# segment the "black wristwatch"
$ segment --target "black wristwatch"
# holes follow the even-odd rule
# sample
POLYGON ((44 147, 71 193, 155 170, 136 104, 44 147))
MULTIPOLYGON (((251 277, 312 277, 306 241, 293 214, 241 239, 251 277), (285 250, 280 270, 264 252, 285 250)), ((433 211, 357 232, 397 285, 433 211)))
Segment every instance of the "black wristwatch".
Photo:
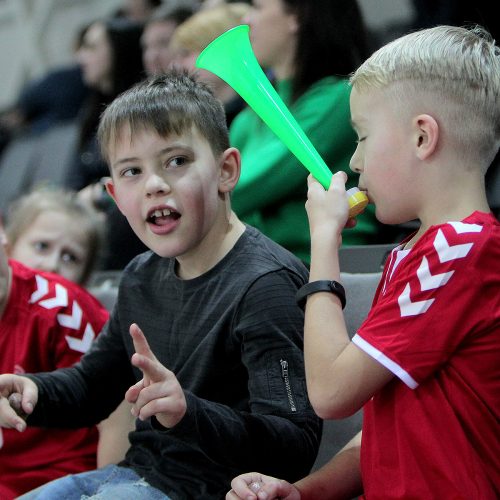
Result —
POLYGON ((327 292, 335 294, 339 299, 341 303, 342 309, 344 309, 346 304, 346 296, 344 287, 339 282, 332 280, 317 280, 304 285, 296 292, 296 300, 299 306, 304 307, 308 296, 314 293, 321 292, 327 292))

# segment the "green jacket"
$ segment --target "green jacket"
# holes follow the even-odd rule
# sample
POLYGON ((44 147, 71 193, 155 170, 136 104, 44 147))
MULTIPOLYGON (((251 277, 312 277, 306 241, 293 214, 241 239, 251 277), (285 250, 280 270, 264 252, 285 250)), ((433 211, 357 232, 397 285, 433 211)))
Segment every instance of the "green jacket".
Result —
MULTIPOLYGON (((232 204, 234 210, 242 220, 255 227, 306 262, 310 261, 310 240, 308 220, 304 205, 307 197, 307 170, 251 109, 247 107, 234 119, 230 128, 231 145, 239 149, 242 155, 242 170, 240 179, 233 193, 232 204)), ((317 82, 295 102, 291 104, 291 81, 278 82, 277 91, 326 163, 333 171, 344 170, 349 176, 347 188, 357 185, 357 176, 349 168, 349 162, 356 145, 356 136, 350 124, 349 96, 350 88, 346 80, 335 77, 327 77, 317 82)), ((356 228, 344 231, 343 240, 345 245, 372 243, 378 227, 372 206, 365 213, 359 217, 356 228)))

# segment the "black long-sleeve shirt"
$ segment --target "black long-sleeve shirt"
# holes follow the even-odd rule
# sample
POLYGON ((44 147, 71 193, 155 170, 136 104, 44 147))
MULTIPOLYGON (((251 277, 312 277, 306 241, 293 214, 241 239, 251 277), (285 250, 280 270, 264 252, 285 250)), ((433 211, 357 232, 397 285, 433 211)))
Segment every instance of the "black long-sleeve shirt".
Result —
POLYGON ((39 402, 28 424, 49 426, 86 426, 99 422, 115 408, 128 388, 142 378, 142 373, 129 363, 134 350, 128 330, 131 323, 136 322, 144 332, 151 349, 162 364, 174 372, 185 392, 188 412, 177 425, 170 429, 163 428, 155 419, 137 420, 136 430, 129 434, 131 446, 122 465, 130 467, 173 499, 221 499, 229 489, 231 479, 240 473, 255 470, 294 481, 308 473, 317 454, 322 423, 314 413, 307 398, 303 360, 303 312, 295 303, 295 292, 307 279, 307 270, 296 258, 251 227, 247 228, 233 249, 213 268, 201 276, 190 280, 180 280, 175 273, 175 260, 162 258, 150 252, 135 258, 124 272, 116 305, 109 323, 92 348, 77 366, 53 373, 31 376, 39 387, 39 402))

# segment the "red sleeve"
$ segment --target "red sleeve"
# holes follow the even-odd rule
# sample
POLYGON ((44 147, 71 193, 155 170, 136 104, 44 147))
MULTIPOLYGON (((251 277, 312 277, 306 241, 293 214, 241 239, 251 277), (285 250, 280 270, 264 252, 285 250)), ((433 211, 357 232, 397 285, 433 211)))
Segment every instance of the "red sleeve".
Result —
POLYGON ((486 225, 458 222, 453 222, 431 228, 410 252, 402 255, 402 261, 390 263, 373 309, 353 340, 362 349, 384 365, 410 387, 415 388, 449 358, 470 335, 477 335, 500 323, 500 308, 498 291, 500 280, 500 234, 498 225, 486 225))

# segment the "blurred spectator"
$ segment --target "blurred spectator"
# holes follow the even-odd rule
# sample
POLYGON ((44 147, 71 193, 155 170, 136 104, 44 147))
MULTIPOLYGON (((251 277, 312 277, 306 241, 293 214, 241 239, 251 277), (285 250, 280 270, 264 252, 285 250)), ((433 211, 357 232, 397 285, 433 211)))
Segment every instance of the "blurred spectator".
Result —
MULTIPOLYGON (((15 104, 9 109, 0 115, 0 151, 13 138, 19 134, 38 134, 63 121, 72 120, 76 118, 90 90, 83 81, 81 67, 75 63, 55 68, 44 75, 29 82, 22 88, 15 104)), ((80 48, 87 26, 83 26, 77 33, 74 49, 75 53, 80 48)))
MULTIPOLYGON (((254 52, 261 66, 272 73, 277 91, 328 166, 334 171, 343 170, 348 174, 347 188, 357 186, 357 175, 349 169, 349 162, 355 148, 356 136, 350 124, 349 97, 351 91, 346 78, 363 60, 368 54, 366 30, 358 3, 351 0, 254 0, 252 10, 245 20, 250 26, 250 38, 254 52)), ((247 108, 236 117, 230 127, 231 144, 240 149, 242 156, 242 172, 232 198, 235 212, 246 222, 256 227, 306 262, 309 262, 310 246, 309 228, 305 208, 308 172, 287 148, 251 109, 247 108)), ((364 244, 377 241, 381 227, 374 217, 373 207, 357 218, 357 227, 344 231, 343 244, 364 244)))
POLYGON ((141 40, 144 69, 148 75, 161 74, 168 70, 173 60, 172 52, 170 46, 170 41, 175 29, 195 12, 194 6, 190 7, 188 2, 186 6, 176 7, 172 8, 170 4, 161 5, 146 22, 141 40))
POLYGON ((143 78, 142 54, 140 44, 140 38, 142 34, 142 25, 125 19, 111 19, 92 23, 84 34, 82 45, 76 54, 83 72, 84 81, 92 90, 83 110, 80 133, 79 148, 76 160, 69 173, 68 187, 78 190, 99 179, 107 173, 107 167, 100 154, 95 135, 100 115, 104 108, 108 104, 119 94, 143 78))
POLYGON ((7 238, 7 251, 10 257, 32 268, 59 274, 65 278, 81 285, 85 285, 90 275, 95 268, 102 248, 103 232, 102 220, 96 212, 78 200, 77 193, 55 188, 39 188, 21 197, 10 206, 7 214, 5 230, 7 238))
MULTIPOLYGON (((92 23, 85 34, 82 46, 76 55, 81 65, 85 82, 92 88, 92 92, 83 110, 81 121, 79 144, 74 164, 70 166, 66 186, 75 190, 90 189, 99 191, 101 178, 108 175, 108 166, 101 156, 96 136, 96 132, 101 112, 115 97, 144 77, 140 40, 142 33, 142 25, 126 19, 111 19, 92 23)), ((126 220, 108 197, 99 197, 99 201, 106 201, 100 207, 106 215, 106 238, 102 263, 102 269, 122 269, 136 255, 147 249, 130 228, 126 220)))
POLYGON ((162 0, 124 0, 123 5, 115 13, 115 17, 124 18, 137 22, 143 23, 150 17, 154 10, 162 4, 162 0))
MULTIPOLYGON (((0 223, 0 351, 0 372, 22 374, 28 372, 50 371, 60 367, 68 367, 77 362, 90 345, 108 318, 108 313, 100 303, 84 289, 72 282, 54 274, 32 269, 15 260, 7 260, 6 245, 6 236, 0 223)), ((10 500, 55 478, 95 468, 98 432, 96 427, 67 429, 30 427, 21 433, 14 429, 0 429, 0 499, 10 500)), ((74 219, 63 228, 67 230, 75 225, 74 219)), ((11 400, 11 405, 18 408, 21 401, 11 400)))
POLYGON ((51 126, 61 121, 75 119, 89 91, 88 87, 83 83, 81 68, 73 65, 65 67, 56 68, 40 78, 29 82, 23 89, 14 108, 1 120, 14 134, 18 131, 26 131, 30 133, 42 132, 51 126))
MULTIPOLYGON (((201 52, 207 45, 224 32, 242 23, 244 18, 250 12, 250 6, 245 3, 239 2, 237 3, 225 4, 209 9, 204 9, 196 13, 178 27, 173 34, 171 42, 171 49, 175 58, 175 65, 192 71, 196 70, 195 63, 197 58, 201 52)), ((228 125, 232 122, 233 118, 244 108, 244 102, 233 89, 222 80, 209 71, 199 69, 197 71, 201 79, 210 86, 215 95, 224 104, 228 125)))

